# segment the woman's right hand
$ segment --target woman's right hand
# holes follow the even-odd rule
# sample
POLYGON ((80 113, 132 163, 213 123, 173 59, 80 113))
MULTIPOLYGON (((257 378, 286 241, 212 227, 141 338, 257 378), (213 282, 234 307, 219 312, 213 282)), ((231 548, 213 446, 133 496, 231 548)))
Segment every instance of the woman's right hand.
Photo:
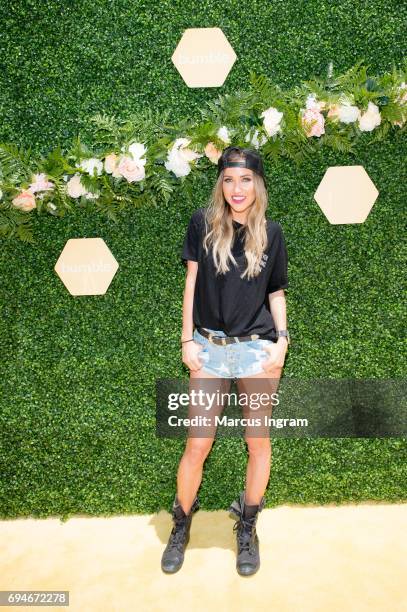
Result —
POLYGON ((202 363, 198 355, 202 351, 204 346, 194 340, 192 341, 182 343, 182 361, 190 370, 195 371, 201 369, 202 363))

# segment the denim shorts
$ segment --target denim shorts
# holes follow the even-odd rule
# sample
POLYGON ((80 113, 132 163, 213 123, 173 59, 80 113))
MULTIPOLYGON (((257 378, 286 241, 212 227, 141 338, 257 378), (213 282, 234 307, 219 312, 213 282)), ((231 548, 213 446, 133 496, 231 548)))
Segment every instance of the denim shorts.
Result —
MULTIPOLYGON (((268 359, 270 355, 265 349, 265 347, 275 343, 272 340, 260 339, 224 345, 220 345, 212 343, 195 329, 193 335, 193 340, 204 346, 198 355, 202 363, 202 371, 223 378, 230 378, 234 379, 264 373, 261 363, 268 359)), ((223 331, 204 328, 215 335, 224 337, 228 336, 223 331)))

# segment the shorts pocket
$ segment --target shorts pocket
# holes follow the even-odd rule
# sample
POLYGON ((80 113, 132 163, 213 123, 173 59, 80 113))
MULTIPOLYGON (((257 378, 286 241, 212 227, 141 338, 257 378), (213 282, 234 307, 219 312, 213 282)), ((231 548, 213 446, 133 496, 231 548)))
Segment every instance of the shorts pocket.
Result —
POLYGON ((193 334, 193 338, 195 342, 201 345, 202 347, 207 349, 209 342, 209 340, 203 336, 195 329, 193 334))

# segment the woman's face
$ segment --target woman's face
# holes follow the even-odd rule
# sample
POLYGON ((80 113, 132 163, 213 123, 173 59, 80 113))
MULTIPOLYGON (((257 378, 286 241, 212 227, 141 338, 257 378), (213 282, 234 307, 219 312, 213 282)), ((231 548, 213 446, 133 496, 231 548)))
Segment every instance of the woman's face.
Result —
POLYGON ((224 169, 223 184, 223 190, 224 198, 234 212, 238 214, 242 214, 250 208, 254 204, 256 196, 253 177, 253 171, 250 169, 239 167, 230 167, 224 169))

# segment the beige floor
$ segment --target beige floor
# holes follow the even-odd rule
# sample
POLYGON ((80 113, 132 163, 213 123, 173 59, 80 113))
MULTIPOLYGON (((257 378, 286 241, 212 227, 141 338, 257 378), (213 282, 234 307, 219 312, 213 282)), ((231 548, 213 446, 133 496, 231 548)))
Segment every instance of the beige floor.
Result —
POLYGON ((263 510, 258 520, 262 568, 253 577, 240 577, 235 571, 235 540, 232 530, 234 522, 226 511, 208 512, 201 510, 194 514, 184 565, 176 575, 166 575, 161 572, 160 560, 171 526, 171 515, 165 511, 152 515, 105 518, 74 518, 63 524, 58 519, 38 520, 31 519, 0 522, 1 553, 0 562, 0 589, 70 590, 70 608, 46 607, 47 610, 94 611, 165 611, 186 610, 206 611, 216 607, 219 611, 334 612, 405 612, 407 608, 407 504, 394 505, 365 504, 357 505, 314 507, 284 506, 263 510))

